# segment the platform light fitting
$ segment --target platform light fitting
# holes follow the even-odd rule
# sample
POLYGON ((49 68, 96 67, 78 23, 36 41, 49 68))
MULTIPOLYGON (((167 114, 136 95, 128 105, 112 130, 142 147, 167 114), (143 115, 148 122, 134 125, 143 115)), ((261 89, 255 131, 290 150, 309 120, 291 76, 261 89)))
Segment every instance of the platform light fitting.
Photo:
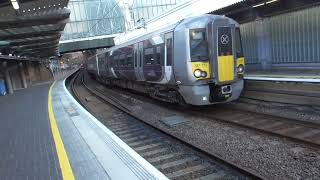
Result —
POLYGON ((272 0, 267 2, 266 3, 266 4, 270 4, 271 3, 279 1, 277 0, 272 0))
POLYGON ((264 3, 260 3, 262 4, 259 4, 252 6, 254 8, 259 7, 264 5, 264 3))
POLYGON ((254 8, 262 6, 268 4, 273 3, 279 1, 277 0, 271 0, 269 1, 268 1, 264 3, 262 3, 252 6, 254 8))
POLYGON ((19 5, 17 1, 18 0, 11 0, 12 5, 15 10, 18 10, 19 9, 19 5))

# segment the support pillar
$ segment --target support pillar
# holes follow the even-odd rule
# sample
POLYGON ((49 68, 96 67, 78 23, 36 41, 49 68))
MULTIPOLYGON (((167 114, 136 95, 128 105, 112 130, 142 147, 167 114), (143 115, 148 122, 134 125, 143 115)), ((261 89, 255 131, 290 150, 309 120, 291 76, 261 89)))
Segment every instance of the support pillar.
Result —
POLYGON ((22 82, 22 84, 23 88, 27 88, 27 86, 26 75, 25 75, 23 67, 24 67, 22 62, 20 62, 19 65, 19 70, 22 82))
POLYGON ((255 23, 256 23, 257 42, 257 46, 258 60, 261 64, 262 69, 265 70, 271 70, 272 66, 271 43, 271 39, 270 34, 267 27, 268 22, 267 24, 268 19, 264 19, 260 18, 262 19, 257 19, 255 23))
POLYGON ((9 94, 13 94, 13 89, 11 79, 7 66, 7 62, 3 62, 3 64, 2 64, 4 69, 5 81, 7 90, 9 94))

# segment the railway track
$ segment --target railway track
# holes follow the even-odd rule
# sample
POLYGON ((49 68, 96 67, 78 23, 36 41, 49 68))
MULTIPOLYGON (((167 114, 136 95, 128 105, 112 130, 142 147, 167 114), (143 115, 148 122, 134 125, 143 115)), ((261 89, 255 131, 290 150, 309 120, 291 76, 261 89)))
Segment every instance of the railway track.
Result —
MULTIPOLYGON (((94 89, 101 94, 107 92, 111 95, 107 97, 111 97, 113 93, 113 97, 117 97, 117 95, 122 93, 128 96, 135 98, 155 104, 168 107, 184 113, 197 116, 204 117, 216 120, 229 123, 246 128, 252 129, 256 131, 290 139, 299 143, 303 143, 309 145, 313 147, 320 148, 320 124, 311 121, 307 121, 294 119, 290 119, 274 115, 270 115, 231 108, 226 105, 221 105, 202 107, 192 107, 187 110, 189 111, 182 110, 174 105, 171 105, 167 103, 163 103, 149 98, 128 92, 118 89, 116 93, 112 90, 108 89, 103 92, 100 89, 96 88, 94 89)), ((309 91, 314 90, 314 86, 308 88, 309 91)), ((302 92, 302 89, 298 90, 302 92)), ((284 88, 289 88, 285 86, 284 88)), ((120 104, 124 104, 119 102, 118 102, 120 104)))
POLYGON ((172 179, 262 179, 259 176, 246 170, 242 169, 210 155, 202 151, 176 139, 169 135, 156 129, 134 117, 130 115, 130 109, 126 108, 118 99, 112 96, 106 96, 98 88, 91 88, 84 83, 83 75, 80 71, 70 82, 70 88, 78 100, 90 111, 94 114, 99 115, 102 123, 104 124, 132 148, 169 178, 172 179), (103 104, 105 106, 113 113, 106 113, 102 116, 107 116, 109 117, 102 118, 100 111, 95 110, 95 106, 89 106, 86 102, 91 95, 100 101, 99 110, 103 104))
POLYGON ((205 108, 194 110, 191 113, 195 115, 202 116, 225 122, 234 124, 241 127, 248 128, 261 132, 266 133, 280 137, 284 137, 300 143, 304 143, 313 147, 320 148, 320 125, 314 123, 278 117, 262 114, 244 111, 232 109, 223 108, 222 106, 217 108, 205 108))

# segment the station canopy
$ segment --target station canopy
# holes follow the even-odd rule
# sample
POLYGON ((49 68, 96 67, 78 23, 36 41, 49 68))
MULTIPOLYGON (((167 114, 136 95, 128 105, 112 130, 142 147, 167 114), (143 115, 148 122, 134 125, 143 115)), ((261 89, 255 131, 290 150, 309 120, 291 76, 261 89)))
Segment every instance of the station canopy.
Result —
POLYGON ((70 10, 67 8, 68 0, 0 0, 0 55, 6 55, 19 58, 35 58, 42 59, 57 55, 58 55, 58 49, 59 41, 70 15, 70 10))

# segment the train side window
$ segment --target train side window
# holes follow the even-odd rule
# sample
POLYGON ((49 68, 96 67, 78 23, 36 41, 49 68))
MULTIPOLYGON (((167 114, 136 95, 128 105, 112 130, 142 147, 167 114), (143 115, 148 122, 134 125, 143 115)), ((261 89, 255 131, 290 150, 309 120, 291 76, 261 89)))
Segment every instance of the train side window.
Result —
POLYGON ((236 28, 235 30, 235 34, 236 48, 236 52, 237 58, 242 57, 244 57, 242 45, 240 30, 240 28, 236 28))
POLYGON ((133 54, 134 51, 133 47, 135 46, 131 45, 130 45, 126 54, 126 65, 129 67, 133 66, 133 59, 134 61, 133 54))
POLYGON ((154 56, 154 48, 152 47, 150 48, 146 48, 144 51, 144 61, 145 65, 150 65, 154 64, 155 59, 154 56))
POLYGON ((120 66, 125 66, 126 65, 125 60, 125 56, 123 53, 122 56, 121 54, 119 58, 120 60, 120 66))
POLYGON ((127 59, 126 63, 127 61, 127 66, 131 67, 133 64, 133 55, 132 54, 128 54, 127 57, 127 59))
POLYGON ((163 49, 162 45, 160 45, 156 47, 156 52, 155 57, 156 59, 155 64, 163 64, 163 59, 164 61, 163 54, 163 49))
POLYGON ((134 63, 136 68, 138 66, 137 62, 138 58, 138 54, 136 50, 134 53, 134 63))
POLYGON ((113 55, 109 56, 108 60, 109 60, 110 67, 113 67, 114 63, 113 62, 113 56, 111 56, 113 55))
POLYGON ((119 56, 117 55, 118 56, 114 56, 114 63, 115 67, 118 67, 119 65, 118 66, 119 62, 119 56))
POLYGON ((167 60, 167 65, 170 66, 172 65, 173 54, 172 51, 173 50, 172 46, 173 42, 172 43, 172 38, 170 38, 166 40, 166 46, 167 52, 166 56, 167 60))
POLYGON ((100 54, 99 56, 98 54, 98 65, 101 70, 104 64, 105 58, 104 59, 104 54, 100 54))

